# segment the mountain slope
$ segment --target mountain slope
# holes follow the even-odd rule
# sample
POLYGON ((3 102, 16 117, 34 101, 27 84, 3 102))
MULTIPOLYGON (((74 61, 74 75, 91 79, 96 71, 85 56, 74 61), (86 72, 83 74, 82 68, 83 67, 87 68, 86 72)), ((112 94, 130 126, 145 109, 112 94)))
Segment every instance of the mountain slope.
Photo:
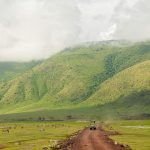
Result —
MULTIPOLYGON (((121 86, 132 87, 124 82, 121 82, 124 78, 123 74, 120 75, 119 72, 125 70, 127 80, 132 81, 133 77, 130 73, 130 66, 132 71, 132 65, 133 67, 133 76, 135 72, 137 74, 139 73, 134 71, 136 67, 140 70, 144 67, 139 67, 142 62, 146 63, 146 60, 150 60, 150 43, 148 42, 139 43, 122 45, 120 43, 116 45, 108 42, 103 44, 101 43, 96 44, 82 45, 72 48, 67 49, 45 61, 41 64, 33 68, 16 78, 6 83, 0 84, 0 112, 3 113, 13 112, 32 111, 47 109, 75 107, 76 106, 81 106, 94 105, 106 103, 109 101, 113 101, 117 100, 121 96, 131 94, 131 89, 127 92, 123 88, 118 95, 117 91, 115 94, 109 97, 109 91, 111 94, 113 93, 108 86, 112 87, 109 82, 113 84, 116 83, 120 84, 121 86), (110 81, 112 77, 116 82, 110 81), (108 92, 108 94, 104 95, 103 92, 108 92), (138 65, 134 68, 135 64, 140 64, 138 65), (101 86, 104 89, 100 89, 101 86)), ((138 86, 135 90, 139 89, 143 90, 143 85, 139 83, 144 81, 144 87, 148 87, 143 77, 149 68, 149 62, 143 72, 143 75, 140 71, 141 77, 137 78, 138 86)), ((116 87, 119 88, 119 85, 116 87)))
POLYGON ((2 82, 6 82, 16 77, 22 73, 23 73, 28 70, 32 68, 42 62, 40 61, 32 61, 30 62, 0 62, 0 81, 2 82))
MULTIPOLYGON (((133 66, 120 72, 111 78, 103 82, 99 87, 95 94, 94 94, 86 101, 84 103, 96 105, 94 104, 103 104, 117 100, 127 96, 134 92, 139 93, 143 91, 150 91, 150 60, 148 60, 133 66)), ((149 99, 150 101, 150 97, 148 97, 149 99)))

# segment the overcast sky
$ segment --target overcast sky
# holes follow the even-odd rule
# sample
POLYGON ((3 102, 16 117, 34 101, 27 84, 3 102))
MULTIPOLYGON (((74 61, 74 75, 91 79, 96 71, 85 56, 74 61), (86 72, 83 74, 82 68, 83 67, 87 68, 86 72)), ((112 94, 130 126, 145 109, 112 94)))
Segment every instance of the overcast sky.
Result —
POLYGON ((146 40, 150 39, 150 0, 0 0, 0 61, 20 61, 18 60, 26 61, 36 59, 46 58, 68 46, 76 44, 81 42, 106 40, 115 39, 142 40, 146 40))

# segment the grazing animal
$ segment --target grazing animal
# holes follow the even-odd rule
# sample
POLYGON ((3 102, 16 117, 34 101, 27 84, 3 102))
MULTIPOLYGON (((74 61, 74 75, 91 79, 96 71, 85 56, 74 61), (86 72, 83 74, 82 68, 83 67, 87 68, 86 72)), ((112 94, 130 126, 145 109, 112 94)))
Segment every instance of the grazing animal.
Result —
POLYGON ((40 128, 40 132, 42 132, 46 130, 42 128, 41 130, 40 128))
POLYGON ((8 128, 4 128, 2 131, 3 133, 7 133, 5 132, 9 133, 10 132, 8 128))

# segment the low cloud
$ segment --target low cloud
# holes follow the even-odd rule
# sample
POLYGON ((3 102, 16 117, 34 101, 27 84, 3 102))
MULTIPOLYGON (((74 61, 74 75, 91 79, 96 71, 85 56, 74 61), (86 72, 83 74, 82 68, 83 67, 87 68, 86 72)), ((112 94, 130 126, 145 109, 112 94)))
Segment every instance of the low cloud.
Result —
POLYGON ((52 1, 46 0, 13 0, 13 2, 10 0, 0 0, 1 4, 0 7, 0 60, 26 60, 46 58, 67 46, 78 42, 78 36, 80 32, 79 21, 79 11, 73 1, 67 0, 50 0, 52 1))
POLYGON ((126 39, 136 41, 150 40, 150 1, 144 0, 133 0, 135 1, 131 3, 130 1, 124 0, 119 3, 115 10, 111 21, 115 23, 117 28, 116 27, 116 31, 114 33, 113 37, 119 39, 126 39))
POLYGON ((46 58, 63 49, 64 48, 77 43, 89 41, 95 41, 115 39, 143 40, 150 39, 150 18, 150 1, 146 0, 101 0, 34 0, 0 0, 0 61, 26 61, 34 59, 39 59, 46 58))

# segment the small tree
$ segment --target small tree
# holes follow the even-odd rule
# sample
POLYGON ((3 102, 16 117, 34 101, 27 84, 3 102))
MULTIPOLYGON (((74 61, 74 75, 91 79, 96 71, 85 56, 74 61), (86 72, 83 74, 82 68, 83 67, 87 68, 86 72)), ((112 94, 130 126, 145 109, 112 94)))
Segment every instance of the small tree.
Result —
POLYGON ((65 117, 69 120, 73 119, 73 116, 69 115, 65 117))

